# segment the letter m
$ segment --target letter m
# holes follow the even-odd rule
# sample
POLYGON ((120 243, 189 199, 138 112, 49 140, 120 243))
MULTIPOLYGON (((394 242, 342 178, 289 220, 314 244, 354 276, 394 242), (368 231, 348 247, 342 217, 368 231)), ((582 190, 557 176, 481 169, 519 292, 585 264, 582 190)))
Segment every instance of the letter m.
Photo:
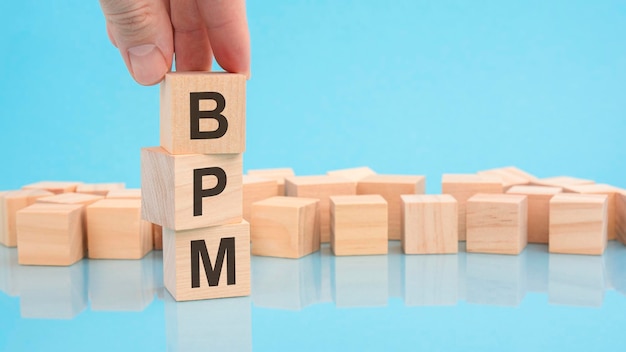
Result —
POLYGON ((219 246, 217 256, 215 260, 215 265, 213 266, 210 259, 205 240, 197 240, 191 241, 191 284, 192 288, 200 288, 200 259, 201 257, 206 276, 209 286, 218 286, 221 274, 225 256, 227 256, 227 285, 235 285, 236 281, 235 272, 235 237, 221 238, 219 246))

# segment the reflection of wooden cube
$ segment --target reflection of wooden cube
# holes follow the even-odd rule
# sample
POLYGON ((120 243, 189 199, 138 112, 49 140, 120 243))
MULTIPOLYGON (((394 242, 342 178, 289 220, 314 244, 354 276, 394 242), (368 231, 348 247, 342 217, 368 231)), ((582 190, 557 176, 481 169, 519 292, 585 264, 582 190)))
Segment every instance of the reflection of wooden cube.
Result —
POLYGON ((608 196, 607 216, 608 228, 607 236, 608 240, 613 240, 617 238, 616 222, 617 224, 616 215, 616 195, 620 192, 620 188, 605 184, 590 184, 586 185, 575 185, 569 187, 570 192, 584 194, 604 194, 608 196))
POLYGON ((554 253, 578 254, 601 255, 607 246, 607 220, 608 196, 591 194, 568 194, 564 193, 553 196, 550 203, 549 252, 554 253))
POLYGON ((273 197, 252 204, 251 219, 251 228, 252 254, 256 255, 292 258, 299 258, 320 250, 319 224, 317 208, 319 203, 318 199, 287 197, 273 197))
POLYGON ((467 200, 477 193, 503 193, 503 188, 502 183, 499 179, 491 177, 469 174, 444 174, 442 177, 442 193, 451 195, 458 201, 458 235, 460 241, 465 241, 466 237, 466 206, 467 200))
POLYGON ((71 192, 75 192, 77 187, 82 182, 75 182, 53 181, 42 181, 23 186, 22 189, 25 190, 44 190, 56 194, 71 192))
POLYGON ((78 185, 76 189, 76 193, 92 194, 94 195, 107 196, 110 191, 114 191, 121 190, 125 188, 125 183, 100 183, 98 184, 82 184, 78 185))
POLYGON ((16 213, 20 210, 34 203, 39 198, 54 195, 51 192, 39 189, 11 191, 0 193, 0 244, 9 247, 17 247, 16 213))
POLYGON ((286 196, 285 185, 285 180, 287 177, 291 177, 295 175, 293 170, 290 168, 276 168, 274 169, 268 169, 248 170, 248 175, 252 176, 273 179, 277 180, 278 186, 277 196, 286 196))
POLYGON ((387 203, 381 195, 359 195, 357 196, 330 196, 331 208, 331 247, 335 255, 357 255, 386 254, 388 250, 388 232, 387 203))
POLYGON ((87 207, 88 247, 89 258, 102 259, 140 259, 153 249, 152 225, 145 221, 141 220, 141 200, 135 199, 103 199, 87 207))
POLYGON ((505 167, 481 171, 478 172, 479 175, 484 176, 496 178, 500 179, 502 183, 503 187, 505 191, 514 186, 519 185, 527 185, 532 181, 537 179, 536 177, 526 172, 515 167, 505 167))
POLYGON ((555 176, 557 177, 552 177, 533 180, 531 181, 531 185, 541 186, 558 187, 562 188, 566 192, 573 192, 570 188, 572 186, 592 184, 596 183, 592 180, 583 179, 567 176, 555 176))
POLYGON ((82 214, 84 205, 78 204, 50 204, 36 203, 17 212, 18 260, 21 265, 57 265, 64 266, 71 265, 83 258, 84 252, 82 214))
POLYGON ((345 178, 355 182, 357 182, 368 176, 374 175, 377 173, 368 167, 355 167, 357 168, 352 168, 336 170, 328 171, 326 175, 333 176, 337 176, 345 178))
POLYGON ((528 199, 528 243, 541 243, 548 244, 549 222, 549 204, 550 200, 554 195, 562 192, 562 188, 554 187, 532 186, 514 186, 507 191, 508 194, 526 195, 528 199))
POLYGON ((621 190, 616 196, 616 222, 617 220, 616 229, 616 236, 622 243, 626 245, 626 190, 621 190))
POLYGON ((467 251, 483 253, 518 254, 522 252, 527 244, 527 197, 523 195, 503 194, 477 194, 467 201, 467 251))
POLYGON ((435 254, 458 253, 458 203, 451 195, 402 195, 403 210, 402 215, 402 246, 405 254, 435 254))
POLYGON ((278 184, 275 179, 263 178, 254 176, 244 175, 243 178, 243 219, 250 222, 251 218, 251 208, 253 203, 276 196, 278 193, 278 184))

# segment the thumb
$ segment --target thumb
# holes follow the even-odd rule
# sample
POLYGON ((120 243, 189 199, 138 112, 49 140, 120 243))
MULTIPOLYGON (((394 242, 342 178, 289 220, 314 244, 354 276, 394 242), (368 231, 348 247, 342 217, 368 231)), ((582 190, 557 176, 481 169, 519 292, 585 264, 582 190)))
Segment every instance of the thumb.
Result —
POLYGON ((129 71, 136 81, 143 85, 151 85, 159 83, 172 66, 173 46, 173 37, 167 0, 99 0, 106 20, 108 32, 112 42, 119 50, 129 71))

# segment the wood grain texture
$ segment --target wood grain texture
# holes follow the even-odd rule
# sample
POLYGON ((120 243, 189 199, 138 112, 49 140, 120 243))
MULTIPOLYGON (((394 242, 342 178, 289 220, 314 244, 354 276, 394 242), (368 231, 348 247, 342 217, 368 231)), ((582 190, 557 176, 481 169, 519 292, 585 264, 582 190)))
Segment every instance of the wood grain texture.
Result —
POLYGON ((604 194, 608 196, 607 219, 608 222, 607 235, 608 240, 615 240, 617 236, 616 202, 616 195, 620 192, 619 188, 606 184, 588 184, 586 185, 577 185, 569 186, 569 191, 573 193, 588 194, 604 194))
POLYGON ((141 189, 120 189, 118 190, 112 190, 107 193, 106 198, 121 199, 141 199, 141 189))
POLYGON ((153 249, 156 250, 162 250, 163 248, 163 227, 161 226, 156 224, 152 224, 153 245, 153 249))
POLYGON ((75 192, 78 185, 79 185, 83 182, 79 182, 53 181, 42 181, 23 186, 22 189, 27 190, 45 190, 57 194, 69 192, 75 192))
POLYGON ((86 207, 88 235, 88 252, 89 258, 98 259, 140 259, 153 249, 152 224, 141 219, 141 200, 135 199, 104 199, 86 207))
POLYGON ((76 187, 76 193, 92 194, 93 195, 107 196, 110 191, 117 190, 121 190, 125 189, 125 183, 100 183, 96 184, 81 184, 76 187))
POLYGON ((444 174, 442 177, 442 193, 451 195, 458 201, 458 231, 459 241, 466 241, 466 206, 467 200, 476 194, 481 193, 485 193, 494 194, 503 193, 503 187, 500 179, 491 177, 469 174, 444 174))
POLYGON ((296 176, 292 168, 274 168, 272 169, 264 169, 248 170, 248 175, 258 177, 274 179, 278 182, 278 187, 277 196, 286 196, 285 185, 285 178, 290 177, 296 176))
MULTIPOLYGON (((160 86, 160 145, 170 153, 175 154, 239 154, 245 151, 246 79, 245 75, 219 72, 169 72, 165 77, 160 86), (225 105, 221 114, 227 120, 227 129, 224 135, 219 138, 207 139, 191 139, 191 128, 190 93, 200 93, 202 92, 217 92, 223 96, 225 105)), ((200 118, 200 131, 215 131, 218 127, 217 120, 213 118, 200 118)), ((199 104, 200 111, 211 111, 217 108, 214 100, 201 100, 199 104)))
POLYGON ((550 202, 549 252, 554 253, 602 255, 607 245, 608 201, 608 195, 582 194, 574 194, 563 193, 554 196, 550 202))
POLYGON ((491 177, 500 179, 502 183, 503 187, 505 191, 514 186, 519 185, 526 185, 533 181, 537 179, 535 176, 528 173, 518 168, 513 166, 498 168, 480 171, 476 174, 483 176, 491 177))
POLYGON ((41 265, 64 266, 72 265, 83 258, 85 252, 83 238, 83 224, 82 220, 83 204, 36 203, 17 212, 16 224, 17 230, 18 254, 18 263, 24 265, 41 265))
POLYGON ((530 186, 525 185, 521 186, 513 186, 505 193, 510 194, 527 195, 528 203, 528 243, 536 243, 547 244, 549 237, 549 203, 551 198, 555 195, 562 192, 562 188, 558 187, 530 186))
POLYGON ((572 192, 570 187, 580 185, 594 184, 596 182, 592 180, 578 178, 567 176, 557 176, 553 177, 538 179, 531 181, 530 185, 541 186, 558 187, 563 188, 564 192, 572 192))
POLYGON ((331 231, 330 242, 333 253, 338 256, 361 255, 388 254, 388 209, 387 202, 381 195, 355 195, 351 196, 330 196, 330 223, 331 231))
POLYGON ((278 196, 253 203, 251 211, 251 231, 252 253, 254 255, 290 258, 299 258, 320 250, 320 230, 318 218, 318 208, 319 200, 310 198, 282 197, 278 196))
POLYGON ((507 254, 519 254, 524 250, 527 244, 527 197, 523 195, 505 194, 476 194, 467 201, 467 232, 466 247, 468 252, 507 254))
POLYGON ((247 175, 243 175, 243 219, 249 222, 251 221, 251 208, 253 203, 276 196, 278 193, 278 183, 275 179, 265 178, 247 175))
POLYGON ((352 181, 357 182, 368 176, 377 174, 371 168, 367 167, 357 167, 355 168, 351 168, 335 170, 328 171, 326 175, 332 176, 336 176, 345 178, 352 181))
MULTIPOLYGON (((242 219, 242 154, 223 154, 205 155, 199 154, 173 155, 158 147, 143 148, 141 153, 142 201, 142 215, 145 220, 175 230, 191 229, 230 223, 239 223, 242 219), (194 170, 208 167, 218 167, 224 170, 227 176, 227 183, 225 188, 219 195, 202 198, 202 216, 194 216, 193 206, 194 198, 194 170)), ((203 189, 210 189, 216 185, 216 177, 203 177, 203 189)))
POLYGON ((356 184, 353 182, 340 177, 324 175, 317 175, 315 176, 296 176, 286 178, 285 189, 287 196, 319 199, 318 209, 320 226, 320 238, 322 243, 326 243, 330 241, 330 196, 339 195, 356 195, 356 184))
POLYGON ((616 195, 616 200, 615 198, 616 206, 616 238, 621 242, 626 245, 626 190, 620 190, 616 195))
POLYGON ((188 230, 175 231, 167 228, 163 228, 163 251, 164 285, 176 301, 182 301, 243 296, 250 296, 250 226, 245 220, 240 223, 188 230), (192 288, 191 281, 191 241, 200 240, 205 241, 211 263, 214 267, 221 239, 235 237, 235 285, 228 285, 226 258, 225 256, 219 281, 217 286, 209 286, 201 263, 200 267, 200 287, 192 288))
POLYGON ((402 234, 402 247, 405 254, 437 254, 458 253, 458 202, 451 195, 402 195, 401 198, 403 210, 401 214, 402 234))
POLYGON ((0 244, 1 244, 7 247, 17 247, 16 215, 18 211, 30 205, 34 204, 38 198, 45 197, 53 195, 53 193, 45 190, 35 188, 31 189, 12 191, 8 191, 0 194, 0 244))
POLYGON ((406 194, 425 194, 425 184, 426 180, 424 176, 414 175, 372 175, 364 178, 359 181, 357 187, 357 194, 361 195, 368 194, 376 194, 380 195, 387 201, 388 207, 388 240, 401 240, 401 221, 402 205, 400 196, 406 194))

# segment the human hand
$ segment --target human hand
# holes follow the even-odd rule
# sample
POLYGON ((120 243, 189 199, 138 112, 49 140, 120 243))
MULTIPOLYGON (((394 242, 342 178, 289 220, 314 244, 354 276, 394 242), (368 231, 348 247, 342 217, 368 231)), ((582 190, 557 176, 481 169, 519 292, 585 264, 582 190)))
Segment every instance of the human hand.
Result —
POLYGON ((181 71, 210 71, 213 54, 220 66, 227 71, 250 75, 250 42, 245 9, 245 0, 99 0, 106 20, 108 34, 111 41, 119 50, 129 71, 136 81, 143 85, 152 85, 158 83, 171 68, 174 52, 176 59, 176 70, 181 71))

